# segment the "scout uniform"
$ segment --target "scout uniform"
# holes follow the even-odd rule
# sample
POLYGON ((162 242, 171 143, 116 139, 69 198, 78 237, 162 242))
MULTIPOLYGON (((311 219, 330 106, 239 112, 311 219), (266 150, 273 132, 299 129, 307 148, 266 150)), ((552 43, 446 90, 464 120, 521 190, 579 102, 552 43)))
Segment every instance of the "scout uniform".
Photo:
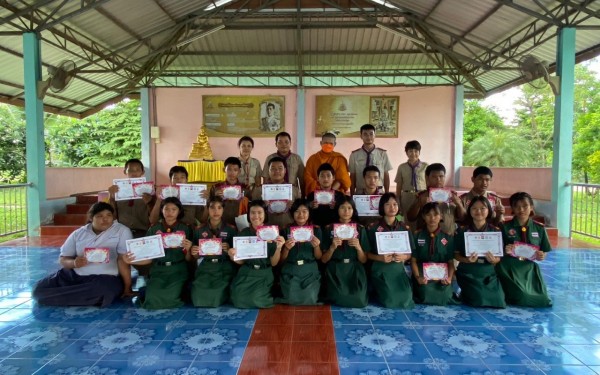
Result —
MULTIPOLYGON (((150 269, 150 276, 147 282, 145 299, 141 306, 147 309, 164 309, 175 308, 183 306, 183 302, 181 298, 181 294, 188 277, 188 269, 185 257, 185 250, 181 247, 177 248, 164 248, 165 256, 160 258, 153 259, 150 269)), ((182 223, 177 222, 174 226, 169 227, 161 223, 155 225, 148 230, 147 236, 164 233, 170 233, 181 231, 185 233, 186 239, 191 239, 191 235, 189 227, 182 223)))
MULTIPOLYGON (((221 255, 207 256, 202 257, 197 261, 199 262, 191 288, 191 299, 194 306, 199 307, 217 307, 222 305, 229 300, 229 289, 231 281, 235 275, 236 269, 235 265, 230 259, 227 252, 223 251, 221 255)), ((219 238, 231 248, 233 244, 233 238, 237 232, 233 227, 222 222, 217 228, 211 228, 209 224, 199 228, 194 231, 194 242, 197 246, 199 239, 219 238)))
MULTIPOLYGON (((371 225, 380 221, 381 220, 381 216, 377 215, 379 216, 359 216, 358 218, 358 222, 366 228, 367 228, 371 225)), ((359 190, 358 188, 357 191, 355 195, 383 195, 385 192, 383 186, 379 186, 378 188, 377 186, 375 193, 371 194, 369 194, 365 191, 365 187, 359 190)))
MULTIPOLYGON (((331 303, 339 306, 348 307, 361 308, 366 306, 368 302, 367 289, 367 278, 364 266, 358 259, 357 252, 355 248, 348 245, 348 241, 344 241, 334 252, 330 260, 326 263, 325 272, 327 298, 331 303)), ((364 252, 369 251, 369 244, 365 228, 361 225, 357 223, 358 236, 361 246, 364 252)), ((325 227, 321 249, 328 249, 331 245, 333 237, 333 224, 325 227)))
MULTIPOLYGON (((406 272, 404 263, 394 262, 387 263, 379 261, 373 261, 371 266, 370 279, 374 296, 381 305, 387 308, 410 308, 414 307, 413 294, 411 286, 411 282, 406 272)), ((388 225, 382 218, 378 223, 372 223, 368 230, 368 235, 371 246, 371 252, 377 256, 378 252, 375 232, 409 231, 409 236, 411 249, 415 248, 413 237, 408 228, 404 223, 395 220, 392 225, 388 225)))
POLYGON ((245 184, 249 190, 252 190, 256 184, 256 178, 261 176, 263 172, 260 163, 257 159, 253 158, 249 158, 247 162, 240 157, 238 157, 241 163, 241 167, 238 176, 238 180, 245 184))
MULTIPOLYGON (((456 231, 456 221, 455 217, 456 205, 453 203, 439 203, 438 206, 441 214, 442 220, 440 223, 441 230, 446 233, 450 234, 454 234, 456 231)), ((425 228, 425 223, 419 212, 416 224, 417 229, 421 229, 425 228)), ((418 204, 418 199, 423 195, 429 196, 429 189, 417 193, 417 201, 413 204, 418 204)))
POLYGON ((285 166, 286 170, 284 179, 285 183, 289 183, 302 190, 304 189, 304 175, 305 167, 302 158, 298 155, 291 152, 285 157, 277 152, 267 156, 266 160, 265 158, 264 168, 262 172, 262 176, 265 182, 269 182, 269 175, 268 164, 270 160, 274 157, 280 157, 285 160, 285 166))
MULTIPOLYGON (((442 231, 438 228, 435 232, 430 233, 426 230, 420 230, 415 233, 415 249, 412 254, 412 258, 416 259, 419 270, 419 276, 423 276, 423 263, 429 262, 440 263, 447 263, 454 258, 454 237, 442 231)), ((453 297, 453 290, 451 285, 444 285, 438 281, 429 280, 427 284, 423 285, 419 284, 414 274, 413 277, 413 289, 415 302, 421 304, 440 305, 455 304, 459 303, 453 297)))
MULTIPOLYGON (((314 250, 310 242, 303 242, 301 243, 296 243, 293 248, 289 250, 288 255, 282 267, 280 279, 280 283, 283 296, 282 303, 286 303, 292 305, 316 305, 321 284, 321 275, 314 254, 314 250)), ((313 226, 314 236, 321 240, 322 236, 321 229, 313 226)), ((291 238, 289 227, 282 231, 282 236, 287 239, 291 238)))
MULTIPOLYGON (((244 260, 244 264, 240 268, 237 274, 234 278, 231 284, 231 298, 233 305, 237 308, 269 308, 273 306, 273 299, 271 291, 274 281, 270 258, 275 254, 276 248, 275 242, 267 243, 267 258, 251 259, 244 260)), ((256 236, 256 230, 250 227, 243 230, 237 235, 241 237, 248 236, 256 236)))
POLYGON ((308 193, 307 200, 311 203, 311 207, 309 208, 311 221, 315 224, 323 228, 327 225, 332 224, 336 218, 335 201, 340 201, 344 196, 344 194, 338 191, 334 191, 334 203, 333 208, 330 204, 324 205, 320 205, 316 208, 312 208, 312 203, 315 199, 315 195, 314 192, 308 193))
MULTIPOLYGON (((293 220, 287 208, 285 212, 277 213, 270 212, 270 208, 269 206, 268 219, 265 225, 277 225, 281 230, 289 225, 293 222, 293 220)), ((256 200, 263 199, 262 194, 262 187, 256 187, 252 193, 252 200, 256 200)), ((292 202, 296 199, 300 198, 300 194, 299 190, 296 186, 292 186, 292 202)), ((270 184, 264 184, 265 186, 270 184)))
POLYGON ((246 186, 240 183, 230 184, 226 181, 215 184, 211 187, 210 194, 211 198, 216 196, 216 191, 224 188, 230 186, 234 186, 239 185, 242 190, 242 198, 238 200, 234 200, 226 199, 223 200, 223 211, 222 220, 225 224, 236 226, 235 218, 239 216, 247 213, 248 202, 248 198, 246 196, 248 193, 246 186))
MULTIPOLYGON (((506 302, 511 305, 516 305, 532 307, 548 307, 552 305, 552 302, 548 295, 547 289, 540 269, 537 263, 526 259, 522 259, 509 256, 504 256, 501 261, 496 267, 496 271, 506 295, 506 302)), ((513 244, 515 241, 522 242, 539 246, 541 251, 548 252, 552 250, 544 227, 530 219, 524 226, 520 225, 516 217, 509 222, 504 224, 502 228, 504 245, 513 244)))
MULTIPOLYGON (((502 204, 501 198, 497 195, 491 192, 486 192, 482 195, 488 199, 493 209, 496 206, 501 206, 502 204)), ((469 204, 474 198, 479 196, 473 192, 473 189, 468 192, 463 194, 459 197, 465 209, 467 209, 469 204)), ((492 218, 494 219, 494 223, 498 225, 502 223, 501 217, 497 217, 496 212, 492 209, 492 218)))
POLYGON ((115 203, 118 221, 124 225, 131 229, 134 238, 144 237, 150 226, 150 222, 149 218, 150 210, 147 204, 141 199, 131 199, 133 200, 116 201, 115 203))
MULTIPOLYGON (((455 273, 457 281, 461 289, 461 299, 465 304, 476 307, 485 307, 506 308, 504 292, 496 274, 495 267, 491 264, 483 257, 479 257, 475 263, 460 263, 455 273)), ((465 252, 465 232, 500 232, 500 229, 490 224, 486 224, 485 228, 480 230, 470 227, 464 227, 459 229, 456 241, 456 249, 463 257, 468 257, 465 252)))
POLYGON ((367 151, 364 146, 351 152, 349 159, 349 173, 356 175, 355 182, 356 192, 365 188, 365 183, 362 174, 365 167, 372 165, 376 166, 380 172, 380 177, 382 181, 385 173, 393 169, 386 150, 376 147, 374 147, 371 151, 367 151))
MULTIPOLYGON (((419 160, 415 166, 411 166, 408 162, 399 165, 394 182, 397 184, 397 191, 400 190, 399 203, 402 214, 405 216, 412 205, 415 201, 417 192, 421 191, 426 189, 425 170, 428 164, 419 160)), ((408 225, 412 227, 416 226, 416 223, 407 222, 408 225)))

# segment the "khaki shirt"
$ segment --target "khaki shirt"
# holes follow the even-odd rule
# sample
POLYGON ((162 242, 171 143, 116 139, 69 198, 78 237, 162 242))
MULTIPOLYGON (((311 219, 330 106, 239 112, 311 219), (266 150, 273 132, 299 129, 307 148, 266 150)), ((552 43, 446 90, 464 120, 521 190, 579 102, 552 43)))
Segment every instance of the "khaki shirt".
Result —
POLYGON ((247 186, 252 187, 256 185, 256 178, 261 177, 263 172, 259 160, 250 157, 247 163, 239 157, 238 158, 241 163, 241 168, 238 176, 238 180, 247 186))
MULTIPOLYGON (((283 229, 293 222, 292 217, 288 211, 281 213, 275 213, 267 212, 267 218, 266 223, 269 225, 277 225, 281 229, 283 229)), ((262 199, 262 187, 255 187, 251 195, 253 200, 257 200, 262 199)), ((300 193, 298 188, 292 185, 292 201, 296 199, 300 198, 300 193)))
POLYGON ((132 230, 143 231, 147 231, 150 226, 149 216, 150 210, 147 204, 141 199, 136 199, 134 200, 130 200, 116 201, 116 206, 118 221, 132 230))
MULTIPOLYGON (((286 163, 286 167, 288 178, 287 184, 288 182, 304 191, 304 171, 305 167, 302 159, 297 154, 291 153, 291 155, 287 158, 286 163)), ((269 182, 269 173, 268 162, 274 157, 279 156, 276 152, 267 156, 265 160, 264 167, 262 174, 265 183, 269 182)))
POLYGON ((421 191, 426 189, 425 170, 427 168, 428 164, 424 162, 420 161, 415 168, 415 172, 416 190, 413 184, 413 169, 407 162, 399 165, 395 179, 396 184, 401 187, 401 192, 414 192, 421 191))
MULTIPOLYGON (((351 153, 349 160, 349 170, 350 174, 356 174, 355 183, 357 191, 364 189, 365 185, 363 175, 363 171, 366 166, 367 158, 367 152, 361 147, 351 153)), ((386 150, 376 147, 371 153, 370 164, 376 166, 380 171, 380 181, 383 183, 385 173, 393 169, 386 150)))

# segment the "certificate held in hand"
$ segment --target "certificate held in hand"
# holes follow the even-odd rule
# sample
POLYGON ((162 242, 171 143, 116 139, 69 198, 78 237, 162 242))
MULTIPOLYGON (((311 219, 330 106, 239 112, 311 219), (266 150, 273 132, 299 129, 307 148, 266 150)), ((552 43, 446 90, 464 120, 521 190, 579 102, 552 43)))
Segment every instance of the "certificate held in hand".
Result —
POLYGON ((429 196, 431 201, 433 202, 444 203, 448 203, 450 202, 451 194, 451 190, 443 188, 431 188, 429 191, 429 196))
POLYGON ((213 238, 209 239, 199 239, 199 256, 209 256, 222 255, 222 242, 221 238, 213 238))
POLYGON ((146 177, 139 177, 141 178, 113 179, 113 185, 117 185, 119 189, 115 195, 115 200, 118 201, 134 199, 141 199, 141 194, 140 196, 136 196, 133 186, 134 184, 146 182, 146 177))
POLYGON ((514 242, 514 246, 513 255, 515 257, 522 258, 530 260, 535 260, 537 255, 537 251, 539 250, 539 247, 534 245, 521 242, 516 241, 518 242, 514 242))
POLYGON ((352 197, 355 203, 357 212, 359 216, 379 216, 379 211, 378 207, 379 205, 379 201, 381 197, 380 195, 355 195, 352 197))
POLYGON ((448 278, 448 263, 423 263, 423 276, 428 280, 442 280, 448 278))
POLYGON ((293 200, 292 188, 292 184, 263 184, 262 187, 262 199, 267 201, 284 200, 293 200))
POLYGON ((465 232, 464 236, 465 244, 465 255, 468 257, 475 253, 480 257, 486 257, 487 252, 491 252, 494 257, 503 257, 503 251, 502 232, 465 232))
POLYGON ((205 206, 207 202, 201 195, 203 191, 207 190, 207 185, 203 184, 178 184, 179 188, 179 197, 182 205, 192 205, 205 206))
POLYGON ((263 258, 267 258, 267 242, 261 240, 257 237, 233 237, 233 246, 236 251, 234 258, 234 260, 259 259, 263 258))
POLYGON ((126 240, 126 244, 127 252, 132 253, 135 257, 134 262, 151 259, 159 258, 165 256, 162 237, 159 233, 158 235, 149 236, 135 239, 126 240))
POLYGON ((378 254, 382 255, 389 254, 411 254, 412 250, 411 249, 408 231, 394 231, 390 232, 375 232, 376 238, 377 250, 378 254))

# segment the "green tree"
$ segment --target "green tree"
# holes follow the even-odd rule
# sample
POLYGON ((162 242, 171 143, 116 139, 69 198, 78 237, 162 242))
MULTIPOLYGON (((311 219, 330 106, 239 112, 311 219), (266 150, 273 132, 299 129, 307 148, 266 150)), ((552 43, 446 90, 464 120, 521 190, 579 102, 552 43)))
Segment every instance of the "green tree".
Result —
POLYGON ((464 103, 463 138, 463 155, 467 154, 472 143, 476 140, 483 136, 490 130, 499 130, 504 128, 504 124, 502 118, 491 108, 482 105, 482 100, 466 100, 464 103))
POLYGON ((25 143, 26 130, 25 115, 21 108, 0 103, 0 182, 4 183, 19 182, 26 182, 26 166, 25 143))
POLYGON ((508 128, 490 130, 480 137, 474 140, 465 156, 463 164, 470 166, 485 165, 491 167, 530 167, 532 151, 528 142, 512 129, 508 128))

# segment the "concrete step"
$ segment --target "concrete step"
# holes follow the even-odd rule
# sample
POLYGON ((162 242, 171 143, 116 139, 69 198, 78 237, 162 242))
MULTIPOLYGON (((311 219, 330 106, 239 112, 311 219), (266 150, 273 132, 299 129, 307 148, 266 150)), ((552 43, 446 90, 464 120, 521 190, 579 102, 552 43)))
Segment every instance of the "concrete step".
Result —
POLYGON ((87 203, 83 204, 79 204, 75 203, 77 204, 67 204, 66 209, 66 213, 69 214, 86 214, 89 209, 91 205, 91 204, 87 203))
POLYGON ((81 227, 81 225, 42 225, 40 229, 40 234, 44 236, 53 235, 68 235, 77 229, 81 227))
POLYGON ((58 214, 54 214, 53 221, 54 225, 79 225, 81 226, 87 224, 87 214, 70 214, 60 213, 58 214))

